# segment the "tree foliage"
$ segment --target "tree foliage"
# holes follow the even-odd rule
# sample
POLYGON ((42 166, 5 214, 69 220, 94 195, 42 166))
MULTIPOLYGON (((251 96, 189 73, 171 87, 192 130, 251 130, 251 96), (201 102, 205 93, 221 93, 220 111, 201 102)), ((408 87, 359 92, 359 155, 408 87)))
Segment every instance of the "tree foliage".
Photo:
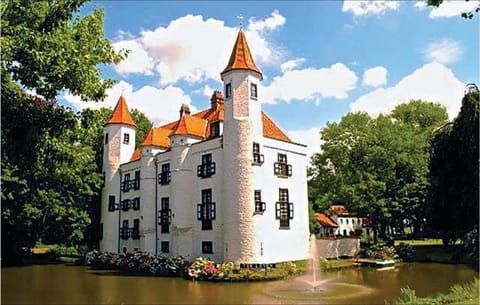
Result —
MULTIPOLYGON (((480 5, 479 3, 473 11, 470 11, 462 12, 460 16, 466 19, 472 19, 474 16, 474 14, 479 12, 480 10, 480 5)), ((427 5, 430 6, 438 7, 445 1, 443 0, 427 0, 427 5)), ((473 1, 471 0, 464 0, 467 1, 473 1)))
POLYGON ((478 91, 465 94, 460 112, 453 122, 438 130, 433 139, 430 151, 430 172, 429 176, 430 184, 428 200, 432 228, 441 231, 445 242, 449 242, 463 236, 467 232, 473 230, 478 225, 479 215, 479 107, 479 95, 478 91))
POLYGON ((425 216, 425 195, 427 186, 428 156, 427 149, 432 130, 445 123, 447 119, 445 109, 437 105, 420 101, 412 101, 408 104, 403 104, 394 109, 390 115, 381 115, 373 119, 365 113, 350 113, 344 116, 339 123, 328 124, 322 132, 322 152, 314 155, 309 173, 311 178, 309 182, 309 199, 315 211, 325 211, 333 204, 344 204, 349 210, 358 212, 374 221, 375 231, 385 237, 389 230, 401 231, 407 222, 418 229, 422 224, 425 216))

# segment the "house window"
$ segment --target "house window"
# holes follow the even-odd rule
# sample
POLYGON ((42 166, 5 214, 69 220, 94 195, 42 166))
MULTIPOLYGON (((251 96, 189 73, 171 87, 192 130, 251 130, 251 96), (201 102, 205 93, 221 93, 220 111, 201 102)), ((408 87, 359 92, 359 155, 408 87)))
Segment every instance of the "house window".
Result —
POLYGON ((349 219, 347 217, 346 222, 347 226, 349 223, 349 219))
POLYGON ((133 210, 140 210, 140 197, 137 197, 133 199, 132 202, 132 206, 133 210))
POLYGON ((158 176, 158 183, 162 185, 166 185, 170 183, 171 181, 170 163, 166 163, 161 165, 161 172, 158 176))
POLYGON ((124 133, 123 136, 123 144, 127 144, 128 145, 130 141, 130 135, 128 133, 124 133))
POLYGON ((255 142, 253 142, 253 164, 256 165, 260 165, 264 163, 264 155, 262 154, 260 154, 260 144, 255 142))
POLYGON ((343 224, 343 219, 340 219, 340 223, 343 224))
POLYGON ((211 123, 210 128, 210 135, 212 138, 220 136, 220 122, 218 121, 211 123))
POLYGON ((292 167, 291 165, 287 163, 287 155, 285 154, 281 154, 279 153, 277 157, 277 162, 274 163, 274 174, 280 177, 288 177, 292 176, 292 167))
POLYGON ((98 239, 101 240, 103 239, 103 223, 100 223, 98 235, 98 239))
POLYGON ((135 179, 133 185, 133 189, 136 190, 140 189, 140 171, 135 171, 135 179))
POLYGON ((212 153, 208 154, 202 155, 202 164, 197 166, 197 176, 202 178, 206 178, 210 177, 215 174, 215 162, 212 162, 212 153))
POLYGON ((207 254, 213 254, 213 242, 211 241, 202 241, 202 253, 207 254))
POLYGON ((258 98, 257 85, 258 84, 252 83, 250 85, 250 96, 251 98, 256 100, 258 98))
POLYGON ((279 200, 276 204, 276 219, 279 219, 280 223, 280 229, 289 229, 290 227, 290 220, 293 219, 293 203, 289 203, 289 198, 288 189, 284 189, 280 188, 279 191, 279 200))
POLYGON ((120 237, 125 240, 129 238, 129 235, 130 231, 128 225, 129 227, 129 221, 127 220, 123 220, 123 223, 121 228, 120 229, 120 237))
POLYGON ((231 87, 231 83, 229 83, 225 85, 225 97, 227 98, 231 97, 232 93, 231 87))
POLYGON ((111 212, 116 210, 115 203, 115 196, 109 196, 108 207, 108 211, 111 212))
POLYGON ((135 219, 133 220, 132 237, 134 239, 140 239, 140 219, 135 219))
POLYGON ((105 133, 105 138, 104 143, 107 144, 108 144, 109 138, 109 134, 107 133, 105 133))
POLYGON ((133 184, 131 183, 130 178, 130 174, 128 173, 129 174, 125 174, 123 183, 122 184, 122 188, 123 192, 127 192, 131 189, 133 184))
POLYGON ((169 241, 161 241, 161 252, 164 253, 168 253, 170 252, 169 247, 169 241))
POLYGON ((161 227, 161 233, 169 233, 169 226, 171 223, 171 210, 169 207, 169 197, 164 197, 162 198, 161 199, 161 209, 158 213, 158 223, 161 227))
POLYGON ((122 211, 128 211, 131 207, 131 200, 129 199, 124 199, 126 200, 122 200, 120 204, 121 206, 122 211))
POLYGON ((216 217, 216 206, 214 202, 212 202, 212 193, 211 189, 202 190, 202 203, 197 205, 197 220, 201 221, 201 230, 211 230, 213 226, 212 227, 212 222, 216 217))
POLYGON ((262 213, 266 210, 266 206, 265 202, 262 202, 261 197, 261 190, 255 190, 254 192, 255 210, 255 214, 264 214, 262 213))

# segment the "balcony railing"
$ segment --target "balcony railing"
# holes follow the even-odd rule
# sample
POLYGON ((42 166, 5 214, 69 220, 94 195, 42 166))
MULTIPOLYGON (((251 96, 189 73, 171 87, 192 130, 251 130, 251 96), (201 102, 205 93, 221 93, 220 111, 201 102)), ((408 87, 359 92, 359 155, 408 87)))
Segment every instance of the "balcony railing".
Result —
POLYGON ((253 153, 253 164, 256 165, 262 165, 264 162, 264 155, 259 153, 253 153))
POLYGON ((292 175, 292 165, 285 163, 274 162, 274 174, 280 177, 291 177, 292 175))
POLYGON ((170 183, 171 181, 171 175, 170 171, 165 171, 167 172, 162 172, 158 174, 158 183, 161 185, 166 185, 170 183))
POLYGON ((207 163, 203 163, 203 164, 197 166, 197 176, 202 178, 206 178, 210 177, 215 174, 215 162, 211 162, 207 163))

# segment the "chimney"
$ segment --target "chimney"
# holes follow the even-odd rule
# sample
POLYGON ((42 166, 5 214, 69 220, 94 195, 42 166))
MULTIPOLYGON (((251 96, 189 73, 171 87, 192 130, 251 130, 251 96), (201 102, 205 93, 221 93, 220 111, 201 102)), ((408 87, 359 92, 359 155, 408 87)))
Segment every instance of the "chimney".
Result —
POLYGON ((186 104, 182 104, 182 105, 179 112, 180 112, 180 118, 184 116, 185 115, 190 115, 190 110, 188 105, 186 104))
POLYGON ((215 111, 218 107, 218 105, 224 102, 224 98, 221 92, 217 90, 215 90, 210 100, 211 102, 211 109, 215 111))

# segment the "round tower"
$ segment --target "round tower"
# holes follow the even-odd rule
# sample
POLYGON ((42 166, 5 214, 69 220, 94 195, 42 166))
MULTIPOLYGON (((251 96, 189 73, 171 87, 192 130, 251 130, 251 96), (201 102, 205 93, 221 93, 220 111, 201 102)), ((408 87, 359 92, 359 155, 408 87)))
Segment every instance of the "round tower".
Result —
POLYGON ((223 143, 224 157, 224 213, 224 261, 232 261, 237 264, 244 263, 253 263, 259 256, 255 231, 255 224, 252 216, 254 212, 254 198, 252 162, 253 148, 253 142, 262 136, 262 126, 260 102, 258 98, 258 90, 260 86, 260 82, 263 78, 262 74, 253 61, 244 33, 240 29, 229 62, 221 74, 225 92, 225 110, 223 143))
POLYGON ((120 164, 130 161, 135 149, 136 126, 128 109, 125 98, 121 96, 118 101, 111 117, 104 127, 103 173, 104 184, 102 189, 101 208, 101 222, 100 251, 117 252, 119 243, 119 206, 121 195, 121 176, 119 172, 119 168, 120 164))

